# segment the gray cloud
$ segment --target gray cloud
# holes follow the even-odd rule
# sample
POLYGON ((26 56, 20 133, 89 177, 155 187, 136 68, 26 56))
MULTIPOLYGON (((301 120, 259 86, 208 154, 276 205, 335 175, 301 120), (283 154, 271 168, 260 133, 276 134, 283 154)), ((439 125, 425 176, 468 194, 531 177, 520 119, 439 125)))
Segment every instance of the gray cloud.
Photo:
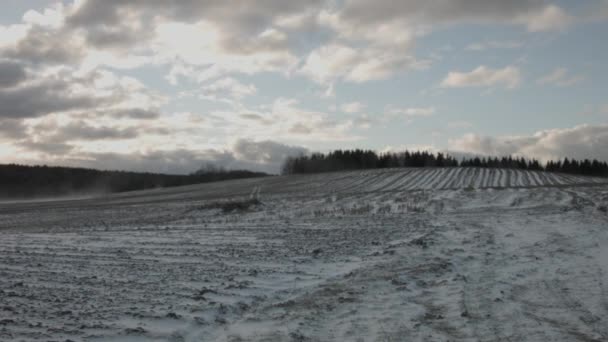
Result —
POLYGON ((59 142, 40 142, 30 141, 24 140, 26 141, 20 141, 17 146, 27 151, 43 152, 47 155, 57 157, 62 156, 68 153, 74 149, 74 146, 67 144, 59 142))
POLYGON ((109 152, 105 153, 97 152, 74 152, 71 145, 60 143, 50 143, 22 142, 18 146, 29 151, 41 152, 46 155, 34 160, 26 160, 20 161, 26 164, 42 164, 92 168, 104 170, 118 170, 175 174, 187 174, 195 171, 208 162, 218 165, 230 165, 235 163, 234 158, 231 153, 216 150, 196 151, 181 149, 166 151, 153 151, 133 153, 127 153, 109 152))
POLYGON ((22 40, 18 41, 14 46, 10 46, 0 51, 5 57, 34 64, 53 65, 57 65, 77 63, 84 57, 86 48, 80 44, 74 41, 74 34, 63 30, 54 30, 37 26, 33 26, 22 40))
POLYGON ((118 23, 111 26, 106 24, 94 26, 86 26, 83 31, 85 34, 88 45, 101 49, 126 48, 136 44, 147 40, 153 36, 154 31, 147 28, 147 25, 139 26, 135 28, 125 23, 118 23))
POLYGON ((71 85, 70 80, 54 79, 47 79, 43 81, 35 84, 29 84, 23 87, 6 89, 0 89, 0 118, 29 118, 42 116, 50 113, 71 110, 94 108, 100 105, 118 101, 113 97, 97 97, 90 95, 74 95, 70 90, 71 85))
POLYGON ((308 125, 304 124, 305 123, 298 122, 291 126, 288 131, 289 133, 298 134, 308 134, 312 133, 313 129, 313 128, 308 125))
POLYGON ((276 165, 281 163, 289 156, 302 154, 307 152, 307 149, 299 146, 291 146, 268 140, 258 142, 244 139, 240 139, 233 145, 233 151, 237 159, 252 162, 272 165, 276 165))
POLYGON ((40 142, 22 141, 17 145, 25 150, 45 153, 47 157, 34 161, 25 161, 29 163, 44 163, 52 165, 62 165, 106 169, 177 174, 186 174, 196 171, 204 165, 211 164, 229 169, 246 169, 271 173, 279 173, 281 165, 287 156, 297 155, 309 152, 305 147, 291 146, 272 141, 255 141, 239 139, 231 148, 223 150, 218 149, 196 150, 183 149, 167 150, 153 150, 145 152, 127 153, 102 153, 74 151, 73 146, 60 142, 40 142))
MULTIPOLYGON (((256 36, 268 27, 275 17, 299 12, 308 8, 317 6, 321 4, 322 0, 302 1, 268 0, 254 1, 187 0, 179 1, 149 0, 87 0, 72 15, 67 18, 67 22, 70 27, 84 29, 87 41, 90 45, 106 47, 112 45, 122 46, 129 45, 150 37, 152 31, 145 28, 153 24, 158 18, 188 22, 194 22, 202 19, 212 22, 220 27, 224 35, 225 49, 246 52, 250 46, 254 43, 251 38, 256 36)), ((262 38, 259 42, 255 42, 256 48, 262 48, 275 49, 276 41, 266 41, 262 38)))
POLYGON ((60 127, 52 136, 53 141, 92 140, 130 139, 138 137, 139 133, 137 129, 133 127, 119 128, 116 127, 102 126, 97 127, 91 126, 83 122, 73 122, 65 126, 60 127))
POLYGON ((27 137, 26 131, 27 127, 23 123, 21 120, 5 119, 0 121, 0 136, 5 138, 12 139, 21 139, 27 137))
POLYGON ((273 123, 273 121, 269 118, 259 114, 253 113, 241 113, 243 114, 239 114, 239 117, 246 120, 256 121, 260 123, 260 124, 269 125, 273 123))
POLYGON ((216 161, 225 159, 221 154, 216 151, 199 152, 183 149, 179 150, 165 151, 152 151, 148 152, 127 154, 115 153, 89 153, 82 155, 64 159, 59 163, 69 165, 89 167, 99 169, 110 169, 134 171, 163 173, 174 174, 187 174, 195 171, 207 160, 216 161))
POLYGON ((452 71, 445 77, 441 83, 441 87, 454 88, 488 86, 503 85, 508 88, 516 88, 521 82, 521 73, 518 67, 511 66, 507 66, 503 68, 495 69, 487 67, 482 65, 469 72, 452 71))
POLYGON ((93 109, 81 112, 74 115, 74 117, 90 119, 94 120, 94 119, 102 117, 107 117, 116 119, 120 120, 122 119, 143 120, 148 120, 152 121, 159 118, 161 116, 161 112, 156 109, 148 109, 140 108, 132 107, 134 108, 129 108, 111 109, 105 108, 93 109))
POLYGON ((147 120, 156 119, 161 115, 158 111, 139 108, 131 108, 129 109, 123 109, 113 110, 109 112, 110 116, 118 118, 128 118, 132 119, 147 120))
POLYGON ((50 114, 69 111, 74 111, 73 116, 92 118, 107 116, 120 119, 125 118, 140 120, 156 119, 161 115, 157 110, 132 106, 129 101, 134 98, 147 101, 147 105, 153 105, 157 99, 154 94, 140 86, 135 80, 120 78, 112 73, 102 70, 94 71, 83 75, 75 76, 70 69, 61 69, 60 71, 47 74, 28 73, 28 78, 17 86, 10 88, 0 88, 0 119, 5 118, 20 119, 41 117, 50 114))
POLYGON ((15 86, 26 79, 27 75, 24 67, 19 63, 8 61, 0 61, 0 88, 10 87, 15 86))
POLYGON ((543 160, 563 158, 567 157, 577 159, 594 158, 608 161, 608 125, 590 125, 586 124, 564 129, 555 129, 539 131, 529 136, 495 137, 481 136, 473 134, 466 135, 461 138, 451 140, 450 145, 454 151, 466 152, 485 155, 520 155, 538 158, 543 160))
POLYGON ((346 2, 340 17, 354 23, 368 25, 378 24, 392 20, 404 20, 409 24, 448 24, 462 22, 482 22, 499 21, 510 22, 519 17, 525 16, 531 13, 542 11, 548 4, 543 0, 513 0, 509 1, 497 0, 452 0, 416 1, 409 0, 403 1, 379 0, 371 2, 364 0, 351 0, 346 2))

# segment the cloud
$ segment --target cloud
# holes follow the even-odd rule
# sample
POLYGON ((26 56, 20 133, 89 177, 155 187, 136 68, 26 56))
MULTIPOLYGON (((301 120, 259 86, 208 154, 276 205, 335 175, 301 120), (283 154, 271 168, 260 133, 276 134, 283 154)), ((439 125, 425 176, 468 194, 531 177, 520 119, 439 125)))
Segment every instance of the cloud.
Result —
POLYGON ((522 47, 524 44, 519 41, 507 40, 509 41, 487 41, 468 44, 465 48, 465 50, 474 51, 481 51, 491 49, 514 49, 522 47))
POLYGON ((441 83, 441 87, 452 88, 491 86, 501 85, 507 88, 516 88, 521 82, 521 73, 517 67, 510 66, 500 69, 493 69, 482 65, 469 72, 460 72, 456 71, 450 72, 448 74, 441 83))
POLYGON ((345 103, 340 106, 340 108, 343 112, 348 113, 357 113, 362 111, 365 107, 365 105, 359 102, 351 102, 349 103, 345 103))
POLYGON ((27 128, 21 120, 5 119, 0 121, 0 138, 15 139, 22 139, 28 136, 26 132, 27 128))
POLYGON ((61 68, 53 71, 36 73, 25 82, 21 81, 17 87, 7 88, 0 88, 0 118, 33 118, 56 113, 75 111, 93 111, 112 110, 116 113, 128 109, 133 109, 133 105, 141 105, 140 110, 148 110, 143 106, 154 106, 158 104, 159 100, 134 79, 127 77, 119 77, 110 72, 101 70, 80 75, 67 68, 61 68))
MULTIPOLYGON (((563 29, 573 20, 564 9, 543 0, 441 0, 424 2, 380 0, 310 1, 258 0, 246 1, 78 0, 50 6, 40 11, 28 11, 17 25, 0 26, 0 130, 3 147, 18 149, 14 157, 32 156, 47 162, 103 167, 180 172, 191 172, 207 160, 233 165, 275 169, 283 155, 303 151, 302 147, 283 145, 275 140, 298 144, 360 140, 353 130, 369 128, 374 123, 434 115, 436 107, 387 108, 378 118, 366 115, 364 105, 358 102, 344 103, 340 110, 353 114, 344 121, 317 108, 326 108, 326 104, 303 105, 296 100, 265 93, 254 84, 260 77, 243 77, 267 72, 288 78, 298 75, 313 81, 328 96, 335 97, 342 83, 359 83, 389 79, 403 73, 427 68, 439 59, 417 56, 416 41, 433 31, 448 29, 454 25, 511 25, 533 32, 563 29), (155 89, 191 95, 185 102, 179 97, 164 97, 135 79, 121 75, 139 75, 155 89), (155 73, 168 73, 166 78, 175 88, 159 84, 155 73), (201 98, 226 102, 229 106, 197 100, 201 98)), ((487 86, 517 87, 521 82, 520 70, 512 66, 496 69, 482 66, 469 72, 451 72, 441 84, 446 87, 487 86)), ((480 48, 513 48, 516 42, 483 41, 480 48)), ((567 73, 561 82, 572 77, 567 73)))
POLYGON ((310 52, 303 65, 298 71, 301 74, 307 76, 319 83, 328 84, 336 80, 343 80, 356 83, 360 83, 375 80, 381 80, 389 78, 400 72, 410 69, 420 69, 428 67, 428 62, 419 60, 402 50, 380 46, 372 46, 357 49, 348 45, 336 43, 332 43, 320 47, 310 52))
POLYGON ((197 151, 185 149, 177 149, 173 150, 151 150, 128 153, 107 152, 101 153, 92 152, 78 155, 67 155, 49 160, 49 163, 62 165, 88 167, 90 168, 162 173, 173 174, 187 174, 195 171, 207 162, 212 162, 222 166, 229 166, 234 163, 234 159, 231 153, 215 150, 211 150, 197 151))
POLYGON ((327 83, 336 78, 345 77, 351 72, 351 68, 359 59, 356 50, 344 45, 333 44, 320 47, 311 52, 299 72, 307 76, 320 83, 327 83))
POLYGON ((46 144, 28 142, 21 145, 31 150, 45 151, 48 160, 38 156, 37 162, 43 162, 53 165, 64 165, 106 169, 177 174, 186 174, 196 171, 202 166, 209 163, 230 169, 247 169, 272 173, 279 173, 283 160, 288 156, 298 155, 309 151, 305 147, 291 146, 268 140, 260 141, 238 139, 227 149, 203 149, 199 150, 185 149, 176 149, 162 150, 154 149, 129 153, 105 152, 90 152, 74 154, 68 154, 74 148, 69 145, 60 143, 46 144))
POLYGON ((376 123, 378 121, 365 114, 361 114, 353 120, 354 125, 359 128, 364 129, 369 129, 372 125, 376 123))
POLYGON ((107 115, 111 116, 115 118, 121 119, 128 118, 126 119, 147 120, 151 120, 160 118, 160 113, 156 110, 152 109, 134 108, 122 108, 120 109, 115 109, 100 113, 95 113, 98 115, 107 115))
POLYGON ((313 127, 307 125, 301 122, 298 122, 289 127, 288 132, 297 135, 308 135, 313 133, 313 127))
POLYGON ((530 31, 537 31, 561 28, 570 19, 566 12, 556 5, 548 4, 543 0, 519 0, 513 1, 491 0, 472 1, 468 0, 439 0, 428 2, 379 0, 372 2, 364 0, 347 0, 344 7, 340 12, 340 19, 359 26, 376 25, 391 21, 403 21, 411 25, 427 26, 434 25, 475 24, 497 23, 523 25, 530 31))
POLYGON ((223 33, 223 46, 227 48, 238 48, 242 44, 246 45, 269 27, 275 17, 288 16, 302 12, 320 5, 320 0, 297 2, 278 0, 252 1, 240 1, 236 4, 229 2, 208 0, 200 1, 150 1, 130 0, 120 1, 94 0, 80 1, 71 15, 67 19, 68 24, 72 26, 87 29, 87 35, 118 26, 126 21, 132 23, 126 27, 125 35, 136 34, 141 34, 138 28, 147 26, 155 20, 176 21, 190 23, 204 20, 212 23, 220 28, 223 33))
POLYGON ((25 15, 22 24, 8 28, 0 26, 0 51, 4 57, 27 62, 40 66, 63 65, 77 65, 91 70, 100 65, 122 68, 132 68, 148 64, 173 66, 179 63, 196 69, 196 74, 186 73, 182 76, 199 78, 204 74, 210 74, 215 77, 232 72, 252 74, 265 71, 284 72, 297 63, 298 59, 291 51, 298 38, 297 32, 290 36, 273 23, 276 19, 296 14, 320 6, 321 0, 302 2, 287 2, 280 0, 243 1, 237 6, 231 3, 211 0, 203 1, 181 1, 177 2, 128 0, 120 1, 79 0, 69 5, 53 5, 42 12, 30 11, 25 15), (14 36, 4 40, 5 34, 14 36))
MULTIPOLYGON (((510 1, 492 0, 480 1, 458 0, 440 0, 428 2, 381 0, 371 2, 364 0, 346 0, 325 8, 317 15, 317 25, 331 29, 335 34, 328 43, 317 47, 309 53, 299 73, 323 84, 327 84, 337 80, 360 83, 370 81, 387 79, 408 70, 416 70, 428 68, 433 58, 422 59, 415 56, 414 47, 416 38, 427 34, 431 31, 445 29, 454 25, 502 24, 524 26, 527 30, 536 32, 563 29, 573 20, 563 9, 555 5, 548 4, 543 0, 524 0, 510 1)), ((491 47, 498 48, 513 48, 522 45, 516 42, 489 42, 482 46, 477 44, 476 49, 491 47)))
POLYGON ((240 116, 239 117, 246 120, 250 120, 258 122, 259 124, 266 125, 270 125, 273 123, 271 119, 263 115, 255 113, 242 113, 238 115, 240 116))
POLYGON ((451 129, 466 129, 470 128, 474 126, 471 122, 460 120, 461 121, 456 121, 448 122, 447 127, 451 129))
POLYGON ((83 140, 90 141, 95 140, 118 139, 132 139, 138 137, 139 131, 134 127, 123 128, 107 126, 91 126, 85 122, 79 121, 77 122, 72 122, 64 126, 58 127, 57 131, 53 133, 52 140, 59 141, 66 141, 83 140))
POLYGON ((76 64, 80 62, 85 56, 86 52, 86 48, 80 38, 72 33, 49 29, 38 26, 29 27, 26 36, 12 44, 4 47, 0 46, 0 50, 5 58, 9 58, 37 65, 53 65, 76 64))
POLYGON ((27 152, 41 152, 47 157, 51 156, 55 157, 59 157, 64 156, 74 149, 75 146, 60 142, 45 142, 27 141, 19 141, 16 145, 27 152))
POLYGON ((268 140, 261 141, 257 141, 242 139, 238 139, 232 149, 236 159, 248 162, 264 164, 276 170, 280 167, 280 165, 288 156, 295 156, 307 153, 308 149, 298 146, 292 146, 268 140))
POLYGON ((231 73, 253 74, 263 72, 275 72, 289 74, 294 71, 326 85, 335 80, 343 80, 358 83, 389 78, 401 72, 427 68, 432 60, 417 58, 414 53, 415 38, 432 30, 455 24, 504 23, 527 26, 531 32, 563 27, 570 17, 559 7, 537 0, 499 1, 438 0, 429 4, 421 2, 380 0, 376 2, 349 0, 341 4, 319 0, 301 2, 276 0, 241 1, 237 4, 211 0, 197 1, 81 0, 69 5, 54 5, 41 12, 29 11, 24 17, 23 36, 1 49, 5 56, 30 63, 47 65, 80 64, 89 69, 102 65, 120 68, 132 68, 146 64, 168 65, 172 68, 168 78, 175 84, 180 76, 200 81, 226 76, 231 73), (301 55, 305 59, 300 69, 301 55))
POLYGON ((273 102, 271 113, 273 119, 276 124, 274 134, 287 139, 307 141, 338 141, 359 140, 360 137, 352 134, 351 130, 353 126, 353 120, 340 121, 331 119, 327 113, 307 109, 300 107, 297 99, 279 98, 273 102))
POLYGON ((245 84, 231 77, 227 77, 215 81, 212 83, 205 86, 201 89, 201 97, 214 100, 218 100, 228 98, 238 99, 255 94, 258 91, 254 84, 245 84))
POLYGON ((436 107, 401 107, 387 106, 381 115, 371 116, 365 113, 357 115, 357 116, 350 120, 353 126, 363 129, 368 129, 374 125, 380 124, 387 125, 393 120, 397 120, 401 123, 411 123, 415 118, 428 117, 435 115, 436 111, 436 107))
POLYGON ((70 85, 62 80, 54 80, 50 79, 14 89, 0 89, 0 118, 28 118, 41 116, 56 112, 61 112, 71 110, 80 110, 88 108, 93 108, 110 100, 109 98, 96 96, 95 95, 73 94, 69 91, 70 85))
POLYGON ((519 155, 537 158, 545 161, 552 159, 568 158, 583 159, 593 159, 608 160, 608 125, 593 125, 583 124, 571 128, 542 130, 528 136, 511 136, 493 137, 468 134, 460 138, 450 140, 449 144, 454 151, 486 155, 502 156, 511 155, 519 155))
POLYGON ((236 136, 249 139, 258 139, 269 136, 284 141, 314 142, 323 141, 337 141, 356 140, 361 138, 349 132, 353 126, 352 120, 342 120, 334 119, 327 113, 302 107, 296 99, 279 97, 270 103, 248 107, 236 102, 230 109, 213 111, 206 116, 214 133, 227 137, 232 137, 236 136))
POLYGON ((435 107, 413 107, 409 108, 390 108, 387 112, 388 115, 394 117, 398 116, 406 118, 419 117, 426 117, 434 115, 436 111, 435 107))
POLYGON ((583 16, 583 20, 593 22, 598 21, 602 21, 608 19, 608 1, 604 0, 595 3, 587 8, 583 16))
POLYGON ((537 83, 541 85, 549 85, 565 87, 566 86, 571 86, 579 83, 583 81, 584 77, 580 75, 571 75, 566 68, 556 68, 550 73, 538 79, 537 83))
POLYGON ((526 25, 528 30, 532 32, 562 30, 569 26, 575 19, 569 15, 561 8, 555 5, 546 5, 542 10, 525 14, 519 16, 515 21, 526 25))
POLYGON ((0 61, 0 88, 6 88, 15 86, 26 79, 27 76, 25 68, 19 63, 8 61, 0 61))
POLYGON ((324 10, 317 16, 318 26, 330 29, 332 34, 325 44, 316 47, 310 51, 298 72, 320 83, 327 85, 339 80, 356 83, 388 79, 400 73, 410 70, 418 70, 428 68, 431 60, 417 58, 413 51, 416 34, 415 29, 402 21, 389 20, 376 25, 362 25, 352 22, 344 12, 344 8, 333 10, 324 10))

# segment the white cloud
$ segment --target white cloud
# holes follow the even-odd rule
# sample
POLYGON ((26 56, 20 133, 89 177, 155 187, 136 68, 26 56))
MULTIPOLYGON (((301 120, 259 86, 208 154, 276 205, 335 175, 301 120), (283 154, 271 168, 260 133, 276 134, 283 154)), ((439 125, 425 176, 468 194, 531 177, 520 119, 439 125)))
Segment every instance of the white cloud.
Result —
POLYGON ((580 75, 571 75, 567 69, 563 68, 556 68, 550 73, 538 79, 536 83, 543 85, 565 86, 569 86, 577 84, 583 81, 584 77, 580 75))
POLYGON ((23 16, 23 22, 32 25, 37 25, 45 27, 49 29, 56 29, 61 27, 64 23, 64 5, 61 3, 56 3, 47 8, 42 11, 42 13, 35 10, 28 10, 23 16))
POLYGON ((473 127, 473 125, 471 122, 465 121, 451 121, 453 122, 449 122, 447 126, 452 129, 467 129, 473 127))
MULTIPOLYGON (((493 0, 488 1, 444 0, 425 2, 382 0, 373 1, 359 0, 347 0, 342 4, 322 10, 317 18, 317 25, 329 28, 335 32, 335 37, 327 44, 312 50, 300 72, 318 82, 323 83, 337 79, 353 82, 363 82, 387 79, 399 73, 412 69, 423 69, 430 66, 432 59, 419 59, 414 54, 415 39, 431 31, 443 29, 452 25, 481 24, 503 24, 524 26, 530 31, 545 31, 565 28, 572 19, 562 8, 536 0, 511 1, 493 0)), ((514 48, 522 45, 518 42, 496 42, 474 45, 472 49, 499 48, 514 48)), ((510 85, 518 81, 511 81, 510 85)))
POLYGON ((336 78, 342 77, 346 75, 351 71, 352 65, 358 62, 359 58, 356 50, 347 46, 336 44, 332 44, 323 46, 312 51, 308 56, 304 64, 299 72, 307 76, 320 83, 326 83, 336 78))
POLYGON ((426 117, 434 115, 436 111, 435 107, 414 107, 410 108, 392 108, 388 110, 387 114, 390 116, 399 116, 407 118, 418 117, 426 117))
POLYGON ((22 24, 14 24, 16 25, 4 26, 0 25, 0 49, 5 48, 8 46, 12 45, 24 38, 27 34, 28 29, 28 25, 22 24))
POLYGON ((348 102, 350 103, 345 103, 340 106, 341 111, 345 112, 346 113, 357 113, 362 111, 365 107, 365 105, 359 102, 348 102))
POLYGON ((287 157, 300 155, 309 152, 306 148, 299 146, 292 146, 283 144, 268 140, 257 141, 242 139, 238 139, 232 147, 235 158, 239 160, 267 165, 273 169, 278 171, 280 165, 287 157))
POLYGON ((368 129, 375 125, 379 124, 386 125, 395 120, 401 123, 411 123, 414 119, 433 116, 437 111, 435 107, 407 107, 403 108, 401 107, 387 106, 381 115, 372 115, 365 113, 358 115, 351 120, 354 126, 363 129, 368 129))
POLYGON ((62 68, 38 73, 28 73, 32 76, 26 80, 20 80, 18 86, 4 89, 0 88, 0 118, 34 118, 56 113, 95 110, 111 110, 137 108, 146 109, 159 106, 162 102, 161 98, 146 89, 141 83, 130 77, 120 76, 108 71, 100 70, 80 75, 67 68, 62 68))
POLYGON ((487 41, 472 43, 466 46, 464 50, 475 51, 481 51, 491 49, 514 49, 522 47, 523 43, 519 41, 508 40, 506 41, 487 41))
MULTIPOLYGON (((258 50, 249 47, 247 52, 242 50, 237 51, 227 50, 222 45, 222 33, 217 27, 210 23, 201 21, 194 24, 180 23, 163 23, 158 26, 156 37, 151 43, 152 48, 157 59, 177 66, 172 71, 171 79, 176 83, 177 76, 184 76, 200 82, 226 74, 233 73, 255 74, 261 72, 279 72, 288 73, 296 66, 298 59, 295 55, 285 48, 281 49, 267 49, 262 47, 258 50), (196 37, 196 41, 192 41, 183 37, 196 37)), ((261 40, 275 39, 278 34, 267 31, 260 33, 261 40)))
POLYGON ((361 114, 353 120, 354 125, 359 128, 362 129, 369 129, 375 122, 376 124, 376 120, 371 117, 367 114, 361 114))
MULTIPOLYGON (((346 120, 339 120, 324 112, 286 98, 269 101, 279 93, 261 94, 258 102, 267 101, 264 105, 247 106, 239 101, 263 91, 242 76, 268 72, 288 78, 296 73, 314 81, 324 96, 334 97, 342 82, 358 83, 389 79, 404 72, 428 68, 432 61, 416 56, 416 41, 433 31, 448 29, 455 25, 514 25, 533 31, 563 29, 573 20, 565 10, 542 0, 502 1, 439 0, 423 2, 386 0, 304 1, 267 0, 259 1, 205 1, 77 0, 26 13, 19 24, 0 27, 0 131, 3 143, 17 149, 13 156, 32 155, 41 160, 92 165, 161 170, 163 163, 177 166, 173 170, 186 170, 202 159, 259 164, 276 163, 277 151, 289 150, 266 137, 298 144, 360 140, 352 131, 390 120, 410 120, 435 114, 435 107, 388 108, 377 117, 363 113, 366 108, 360 102, 344 103, 339 109, 352 115, 346 120), (191 98, 183 102, 178 98, 170 103, 175 113, 160 110, 169 101, 132 77, 119 76, 126 70, 147 66, 133 73, 147 76, 169 70, 167 78, 175 87, 176 93, 191 93, 207 99, 228 102, 228 107, 191 98), (94 141, 83 141, 85 136, 92 136, 94 141), (242 139, 238 144, 230 145, 237 137, 242 139)), ((484 86, 517 87, 521 82, 520 70, 512 65, 498 70, 482 66, 469 72, 451 72, 441 84, 445 87, 484 86)), ((471 49, 517 48, 518 42, 488 40, 471 49)), ((542 82, 573 83, 573 75, 558 73, 542 82)))
POLYGON ((347 45, 334 43, 319 47, 311 52, 298 72, 322 84, 327 84, 337 80, 343 80, 351 82, 360 83, 375 80, 381 80, 389 78, 400 72, 410 69, 422 69, 428 67, 429 61, 418 60, 404 50, 396 50, 379 46, 371 46, 356 49, 347 45))
POLYGON ((567 27, 575 20, 561 8, 555 5, 547 5, 542 10, 522 15, 514 21, 526 25, 528 30, 532 32, 546 31, 561 30, 567 27))
POLYGON ((325 91, 321 94, 321 98, 332 98, 336 97, 335 87, 336 86, 332 83, 328 85, 325 91))
MULTIPOLYGON (((39 162, 44 162, 50 165, 82 166, 100 169, 114 169, 145 172, 154 172, 176 174, 188 174, 209 163, 230 169, 246 169, 271 173, 279 173, 283 160, 288 156, 293 156, 309 152, 305 147, 288 145, 269 140, 258 141, 242 139, 238 139, 233 143, 223 148, 193 149, 178 148, 174 149, 147 149, 129 153, 107 152, 87 152, 76 155, 72 154, 67 154, 64 146, 55 146, 57 154, 54 158, 46 156, 39 157, 28 163, 39 162)), ((49 153, 54 146, 47 144, 46 148, 49 153)))
POLYGON ((469 72, 463 72, 453 71, 448 74, 441 83, 441 87, 454 88, 487 86, 494 86, 501 85, 508 88, 515 88, 521 83, 521 75, 520 70, 516 67, 510 66, 500 69, 493 69, 482 65, 469 72))
POLYGON ((587 158, 592 159, 608 160, 608 125, 591 125, 585 124, 570 128, 542 130, 528 136, 512 136, 492 137, 469 134, 457 139, 450 140, 449 145, 453 151, 486 155, 504 156, 509 155, 520 155, 544 160, 566 158, 583 159, 587 158))
POLYGON ((271 114, 274 118, 275 126, 274 136, 279 136, 289 140, 308 141, 349 141, 358 140, 361 138, 352 134, 353 121, 349 120, 345 121, 332 120, 327 113, 301 108, 297 100, 285 98, 279 98, 274 101, 271 110, 271 114))
POLYGON ((492 23, 522 25, 531 31, 538 31, 562 28, 569 19, 568 14, 560 7, 541 0, 522 0, 514 1, 492 0, 481 1, 459 0, 437 0, 429 2, 408 1, 377 0, 372 2, 364 0, 347 0, 338 15, 339 19, 352 25, 367 26, 372 26, 388 22, 404 22, 414 27, 463 24, 485 24, 492 23))
POLYGON ((255 94, 258 91, 254 84, 245 84, 231 77, 227 77, 215 81, 212 83, 205 86, 201 89, 202 92, 201 97, 216 100, 228 98, 239 99, 255 94))

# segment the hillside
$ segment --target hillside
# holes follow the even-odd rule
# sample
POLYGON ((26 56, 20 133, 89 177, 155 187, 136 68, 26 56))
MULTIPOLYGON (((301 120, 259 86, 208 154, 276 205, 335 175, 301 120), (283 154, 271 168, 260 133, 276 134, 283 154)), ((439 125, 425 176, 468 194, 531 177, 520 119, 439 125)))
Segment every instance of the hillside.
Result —
MULTIPOLYGON (((323 173, 304 175, 297 175, 229 180, 222 182, 175 187, 148 191, 135 191, 105 196, 103 203, 133 203, 189 201, 236 197, 248 197, 254 190, 263 195, 316 196, 327 196, 333 194, 344 194, 374 192, 397 192, 421 190, 451 190, 466 189, 558 187, 584 186, 600 184, 608 184, 608 179, 555 173, 509 169, 461 168, 398 168, 388 169, 323 173)), ((88 203, 99 203, 98 199, 94 198, 89 201, 80 201, 81 205, 88 203)))
POLYGON ((263 173, 242 170, 199 172, 188 175, 178 175, 151 173, 101 170, 52 166, 34 166, 9 164, 10 165, 0 165, 0 199, 48 197, 94 195, 157 188, 194 184, 232 179, 267 176, 263 173))
POLYGON ((0 326, 0 340, 33 340, 252 341, 501 341, 607 341, 608 335, 608 180, 559 174, 502 169, 462 168, 426 168, 422 169, 388 169, 246 179, 124 193, 88 199, 35 202, 6 202, 0 205, 0 326))

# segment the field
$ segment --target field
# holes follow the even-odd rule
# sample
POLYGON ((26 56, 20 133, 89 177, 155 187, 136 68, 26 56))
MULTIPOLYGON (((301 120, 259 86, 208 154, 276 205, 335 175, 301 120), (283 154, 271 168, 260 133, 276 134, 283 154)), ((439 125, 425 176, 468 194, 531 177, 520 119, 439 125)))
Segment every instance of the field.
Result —
POLYGON ((0 203, 0 341, 504 341, 607 341, 608 337, 608 180, 529 171, 467 168, 428 168, 375 170, 237 180, 90 198, 0 203))

